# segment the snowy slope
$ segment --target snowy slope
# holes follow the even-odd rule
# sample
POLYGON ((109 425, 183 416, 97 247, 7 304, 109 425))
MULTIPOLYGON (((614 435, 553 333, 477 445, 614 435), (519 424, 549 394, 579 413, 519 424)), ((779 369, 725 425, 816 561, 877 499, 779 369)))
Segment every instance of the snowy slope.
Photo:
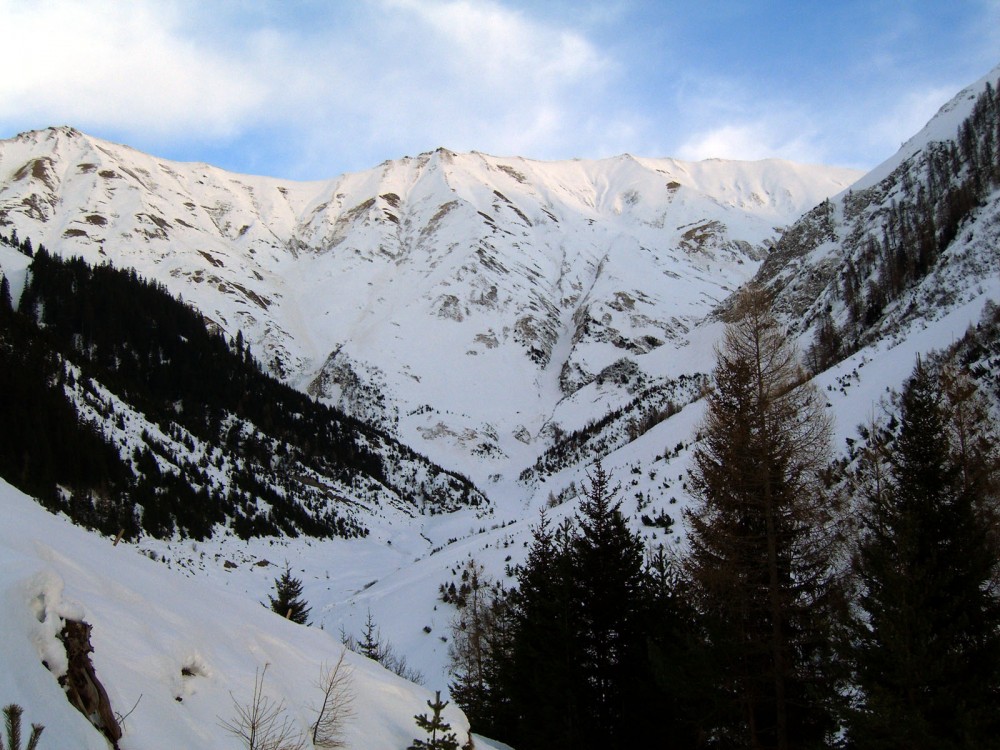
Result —
MULTIPOLYGON (((746 164, 712 161, 695 164, 624 157, 597 162, 545 163, 436 151, 328 182, 305 185, 223 173, 208 166, 171 164, 72 132, 43 130, 0 144, 0 217, 48 246, 133 266, 168 285, 230 333, 242 329, 261 359, 278 362, 292 382, 388 427, 439 462, 472 475, 494 501, 489 517, 469 510, 429 517, 385 519, 366 540, 215 540, 203 543, 142 541, 139 546, 171 567, 250 603, 264 599, 284 559, 303 580, 315 630, 358 634, 369 610, 392 645, 424 673, 429 688, 445 688, 449 623, 456 611, 436 599, 437 590, 472 556, 498 578, 522 559, 539 509, 549 505, 555 522, 573 514, 592 448, 601 447, 632 525, 651 544, 683 545, 682 509, 689 503, 685 477, 704 404, 687 376, 710 373, 722 323, 706 316, 731 291, 755 274, 777 292, 780 315, 803 350, 811 344, 816 317, 828 309, 839 327, 850 319, 839 290, 839 274, 863 247, 865 232, 881 232, 894 203, 922 185, 929 155, 948 142, 995 71, 955 99, 896 155, 848 190, 854 174, 771 161, 746 164), (639 404, 585 439, 577 459, 517 480, 558 437, 637 400, 639 404), (668 393, 678 410, 636 436, 628 429, 645 399, 659 407, 668 393), (662 512, 678 522, 668 531, 641 522, 662 512), (783 225, 791 225, 773 253, 767 250, 783 225)), ((912 370, 915 357, 947 346, 978 320, 986 304, 1000 300, 1000 195, 994 190, 971 212, 928 274, 913 283, 858 335, 853 353, 833 363, 815 378, 835 417, 834 449, 840 452, 912 370)))
POLYGON ((863 190, 872 187, 888 177, 903 164, 916 158, 932 144, 954 140, 962 121, 970 115, 976 99, 989 84, 995 87, 1000 75, 1000 64, 981 78, 963 89, 942 106, 939 110, 921 130, 905 142, 895 154, 865 175, 851 189, 863 190))
MULTIPOLYGON (((432 674, 434 661, 444 666, 444 656, 425 638, 408 630, 418 598, 400 596, 400 590, 426 592, 420 622, 433 623, 436 632, 452 613, 449 607, 428 601, 440 583, 470 555, 483 563, 495 577, 503 579, 505 566, 521 560, 539 509, 555 502, 554 522, 574 512, 586 465, 599 455, 619 486, 624 512, 651 547, 660 544, 683 546, 682 510, 690 501, 685 482, 695 435, 704 407, 703 401, 695 400, 636 438, 602 443, 610 449, 581 454, 579 460, 550 473, 535 473, 515 511, 497 508, 498 528, 470 534, 471 521, 462 526, 462 514, 452 517, 450 538, 456 539, 432 557, 397 571, 386 571, 372 586, 334 604, 329 613, 353 623, 368 607, 391 624, 391 636, 410 653, 425 657, 420 667, 432 674), (664 512, 677 522, 669 532, 642 524, 641 516, 655 517, 664 512)), ((956 235, 941 248, 927 274, 913 279, 855 339, 853 353, 832 363, 814 381, 828 401, 834 420, 833 451, 846 455, 849 440, 858 440, 858 428, 885 414, 890 390, 898 390, 912 371, 916 358, 944 350, 980 321, 985 309, 1000 300, 1000 190, 991 189, 961 218, 956 235)), ((776 289, 779 315, 804 354, 813 341, 815 316, 828 307, 837 326, 845 326, 849 314, 838 295, 839 275, 867 232, 881 233, 896 203, 920 192, 928 173, 927 159, 955 142, 959 126, 972 113, 974 102, 990 82, 997 88, 999 67, 951 101, 927 127, 870 176, 797 221, 769 255, 758 279, 776 289)), ((707 318, 671 346, 658 347, 641 356, 643 367, 664 382, 695 372, 709 373, 714 365, 713 347, 723 326, 716 318, 707 318)), ((611 400, 592 382, 564 399, 559 406, 570 424, 579 425, 602 414, 611 400)), ((493 491, 516 496, 516 489, 500 482, 493 491)), ((969 180, 969 168, 958 168, 956 181, 969 180)), ((444 530, 430 536, 440 543, 444 530)), ((877 266, 870 278, 878 282, 877 266)))
MULTIPOLYGON (((129 713, 120 747, 129 750, 188 750, 237 748, 243 746, 219 724, 233 719, 233 699, 248 700, 256 671, 267 665, 265 689, 272 698, 285 700, 291 719, 305 727, 319 695, 313 685, 323 664, 335 663, 343 648, 329 633, 292 624, 247 598, 222 591, 207 583, 186 579, 124 546, 114 547, 51 515, 5 483, 0 483, 0 510, 6 522, 0 527, 0 630, 4 635, 3 667, 0 671, 0 701, 22 705, 25 721, 45 724, 41 748, 106 749, 106 740, 67 702, 53 672, 64 670, 65 652, 55 636, 64 618, 83 619, 92 625, 93 663, 117 714, 129 713)), ((351 675, 354 716, 345 727, 346 746, 360 750, 398 750, 420 735, 412 716, 427 711, 426 700, 434 694, 401 679, 363 658, 348 652, 346 659, 351 675)), ((469 726, 461 712, 449 705, 444 715, 464 741, 469 726)), ((491 747, 482 740, 476 747, 491 747)))
POLYGON ((444 466, 464 471, 481 484, 491 475, 518 473, 551 443, 552 430, 579 428, 579 406, 563 402, 599 380, 606 385, 586 411, 613 408, 660 375, 646 355, 684 343, 697 320, 753 273, 779 228, 859 176, 855 171, 780 162, 693 162, 625 156, 599 161, 542 162, 439 150, 324 182, 302 183, 230 174, 206 165, 170 163, 63 128, 23 134, 0 144, 0 221, 56 252, 133 267, 194 305, 231 336, 241 330, 261 362, 291 382, 400 437, 444 466))
MULTIPOLYGON (((554 525, 576 513, 578 495, 587 481, 587 465, 577 463, 539 481, 521 503, 498 509, 492 517, 482 518, 468 510, 410 521, 408 525, 387 525, 373 534, 382 544, 364 540, 336 540, 319 542, 254 540, 237 546, 226 540, 192 544, 145 541, 139 544, 176 568, 258 601, 264 599, 280 569, 255 564, 264 558, 279 566, 287 559, 304 582, 304 595, 313 606, 312 623, 334 633, 360 634, 369 611, 386 639, 424 675, 427 687, 444 687, 447 681, 448 641, 456 609, 438 599, 438 587, 451 581, 459 583, 462 566, 471 558, 482 564, 493 579, 513 583, 504 570, 523 561, 540 510, 545 507, 554 525), (235 569, 221 568, 219 559, 235 561, 235 569), (548 498, 558 498, 554 508, 548 498)), ((602 459, 611 475, 630 525, 651 547, 684 548, 683 512, 691 501, 686 484, 695 432, 704 413, 704 402, 699 400, 602 459), (641 516, 668 515, 676 522, 670 531, 642 524, 641 516)), ((830 405, 834 419, 833 450, 840 455, 846 453, 848 439, 859 439, 858 427, 883 414, 889 389, 899 389, 913 367, 916 358, 947 346, 957 334, 980 318, 984 301, 962 305, 924 326, 917 326, 901 341, 886 340, 860 351, 817 377, 816 384, 830 405)), ((991 299, 1000 300, 999 279, 989 287, 991 299)))
POLYGON ((957 306, 990 298, 993 280, 1000 271, 1000 191, 994 175, 1000 173, 995 146, 982 148, 984 141, 998 142, 996 120, 969 127, 977 102, 988 88, 1000 86, 1000 66, 960 92, 940 110, 920 132, 906 142, 897 153, 841 193, 813 209, 788 228, 760 270, 756 279, 776 292, 776 305, 805 345, 824 311, 855 346, 890 336, 901 339, 912 324, 929 321, 957 306), (978 164, 971 161, 964 142, 980 144, 978 164), (914 272, 911 266, 922 264, 921 254, 932 259, 929 268, 914 272), (903 278, 894 288, 892 276, 897 273, 903 278), (982 154, 994 164, 982 163, 982 154), (965 122, 966 137, 959 136, 965 122))

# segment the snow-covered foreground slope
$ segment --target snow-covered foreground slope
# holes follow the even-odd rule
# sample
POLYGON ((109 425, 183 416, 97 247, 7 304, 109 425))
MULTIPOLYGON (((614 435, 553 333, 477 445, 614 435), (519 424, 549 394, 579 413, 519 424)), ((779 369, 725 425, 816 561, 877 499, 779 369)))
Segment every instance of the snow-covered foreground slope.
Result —
MULTIPOLYGON (((4 639, 0 675, 0 704, 19 703, 25 710, 24 721, 45 724, 41 747, 104 750, 108 743, 67 701, 53 674, 42 662, 59 672, 66 654, 56 636, 64 618, 83 619, 92 625, 93 663, 117 714, 127 714, 122 750, 198 750, 242 747, 219 723, 234 719, 233 698, 246 703, 253 688, 255 672, 267 665, 265 692, 286 702, 291 719, 305 727, 320 695, 314 685, 323 664, 334 664, 343 650, 337 639, 323 630, 293 625, 244 596, 226 592, 205 581, 190 580, 139 554, 134 548, 99 539, 51 515, 5 483, 0 483, 0 631, 4 639)), ((345 659, 351 674, 354 716, 345 727, 346 746, 360 750, 398 750, 420 735, 412 716, 427 711, 426 700, 434 694, 399 678, 364 658, 348 653, 345 659)), ((444 714, 463 739, 469 726, 461 712, 449 705, 444 714)), ((482 740, 476 747, 491 747, 482 740)))
POLYGON ((778 229, 861 175, 856 171, 771 160, 685 162, 624 156, 598 161, 544 162, 438 150, 325 182, 305 183, 230 174, 206 165, 168 162, 64 128, 27 133, 0 143, 0 222, 58 252, 133 268, 181 296, 231 336, 241 331, 262 363, 289 381, 399 436, 421 453, 486 485, 492 475, 517 474, 549 446, 556 431, 578 429, 594 412, 618 407, 641 388, 659 382, 658 359, 686 341, 696 322, 754 272, 778 229))

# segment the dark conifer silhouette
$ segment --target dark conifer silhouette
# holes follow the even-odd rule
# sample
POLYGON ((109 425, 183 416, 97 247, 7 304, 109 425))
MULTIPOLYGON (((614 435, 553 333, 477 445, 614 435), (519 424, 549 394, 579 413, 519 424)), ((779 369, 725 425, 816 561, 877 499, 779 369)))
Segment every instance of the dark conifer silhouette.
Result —
POLYGON ((466 631, 458 635, 463 648, 453 649, 454 698, 470 717, 475 728, 525 750, 589 750, 656 746, 694 736, 691 702, 680 705, 681 683, 665 679, 670 664, 676 674, 691 675, 688 656, 681 670, 677 657, 681 650, 695 651, 688 640, 675 638, 684 620, 672 591, 677 578, 644 563, 644 546, 625 522, 609 476, 599 462, 591 470, 578 516, 554 529, 544 513, 534 531, 526 562, 517 569, 517 587, 507 592, 492 590, 482 623, 469 622, 468 604, 460 613, 466 631), (486 653, 470 652, 467 630, 476 628, 486 653))
POLYGON ((832 502, 822 480, 829 460, 829 422, 822 399, 801 373, 796 355, 771 314, 769 297, 757 288, 742 291, 717 353, 717 364, 700 446, 695 452, 692 481, 697 503, 688 515, 690 550, 687 566, 701 618, 711 643, 718 702, 711 732, 722 741, 757 748, 803 748, 819 746, 835 727, 832 706, 837 690, 829 646, 840 591, 833 570, 838 555, 832 502))
POLYGON ((924 363, 918 362, 902 393, 897 435, 878 434, 864 455, 864 532, 855 564, 859 588, 859 610, 852 629, 853 662, 861 699, 850 719, 850 739, 858 748, 997 748, 1000 727, 995 708, 1000 702, 1000 603, 991 589, 998 561, 983 498, 976 492, 985 486, 969 478, 983 466, 963 466, 963 454, 955 448, 940 384, 924 363))
POLYGON ((611 748, 634 746, 633 733, 636 724, 630 720, 635 688, 641 677, 647 656, 642 619, 646 592, 643 569, 644 547, 641 541, 626 525, 610 478, 599 460, 591 470, 577 519, 577 532, 570 547, 577 603, 576 636, 579 650, 578 659, 583 679, 581 705, 585 707, 581 729, 587 738, 585 746, 611 748))
POLYGON ((6 277, 7 276, 0 276, 0 315, 11 313, 13 310, 13 301, 12 301, 10 285, 6 277))

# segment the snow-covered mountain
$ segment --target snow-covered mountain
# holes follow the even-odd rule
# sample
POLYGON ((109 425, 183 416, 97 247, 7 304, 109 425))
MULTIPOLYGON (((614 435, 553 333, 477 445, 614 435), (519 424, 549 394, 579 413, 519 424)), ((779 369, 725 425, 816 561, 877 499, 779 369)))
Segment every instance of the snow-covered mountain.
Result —
MULTIPOLYGON (((0 222, 57 252, 113 261, 164 283, 231 336, 241 330, 261 360, 294 384, 385 428, 445 466, 471 475, 492 502, 488 514, 476 510, 374 519, 368 539, 159 541, 146 538, 138 546, 175 569, 260 602, 276 573, 257 561, 289 559, 303 581, 314 625, 356 634, 370 611, 385 635, 435 687, 444 687, 451 607, 437 599, 437 589, 473 557, 498 579, 522 559, 538 509, 548 506, 554 523, 571 516, 587 464, 599 455, 618 484, 624 512, 650 545, 683 543, 681 524, 657 524, 666 515, 677 521, 687 502, 686 473, 703 407, 699 391, 710 369, 728 294, 751 277, 775 291, 778 314, 805 352, 835 419, 835 448, 841 451, 911 371, 915 358, 950 346, 987 316, 975 347, 963 346, 963 362, 995 393, 1000 353, 994 311, 1000 297, 1000 142, 999 67, 955 98, 895 155, 868 175, 778 162, 688 164, 628 157, 552 164, 437 151, 324 183, 301 184, 227 174, 207 166, 168 163, 64 129, 28 133, 0 144, 0 222)), ((25 272, 15 262, 3 268, 15 287, 25 272)))
POLYGON ((982 306, 987 299, 995 299, 995 280, 1000 270, 1000 169, 997 148, 1000 143, 1000 101, 996 95, 1000 65, 946 103, 930 122, 895 154, 848 189, 815 207, 786 231, 761 268, 757 279, 776 293, 776 305, 793 331, 836 340, 825 342, 828 365, 843 355, 890 337, 901 340, 918 324, 924 325, 963 305, 982 306))
POLYGON ((533 462, 558 434, 578 429, 593 417, 624 405, 642 390, 664 384, 676 390, 654 355, 686 343, 693 327, 717 303, 753 274, 781 227, 860 176, 855 171, 777 161, 692 163, 626 156, 600 161, 541 162, 438 150, 325 182, 302 183, 230 174, 206 165, 171 163, 64 128, 53 128, 0 142, 0 223, 62 255, 77 254, 94 263, 108 261, 166 285, 233 337, 241 331, 258 358, 277 375, 375 425, 388 430, 447 467, 464 471, 482 485, 493 475, 515 475, 533 462))

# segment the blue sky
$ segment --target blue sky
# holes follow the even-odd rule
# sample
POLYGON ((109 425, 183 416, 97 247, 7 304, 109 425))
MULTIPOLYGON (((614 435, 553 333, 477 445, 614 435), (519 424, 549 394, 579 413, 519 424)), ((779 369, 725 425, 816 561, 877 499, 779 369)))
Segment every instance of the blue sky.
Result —
POLYGON ((0 137, 62 123, 172 160, 205 161, 233 171, 298 179, 322 179, 439 147, 543 159, 596 158, 622 153, 690 159, 778 157, 868 169, 889 156, 952 95, 1000 63, 1000 0, 897 1, 813 0, 603 0, 300 0, 0 0, 6 74, 0 77, 0 137))

